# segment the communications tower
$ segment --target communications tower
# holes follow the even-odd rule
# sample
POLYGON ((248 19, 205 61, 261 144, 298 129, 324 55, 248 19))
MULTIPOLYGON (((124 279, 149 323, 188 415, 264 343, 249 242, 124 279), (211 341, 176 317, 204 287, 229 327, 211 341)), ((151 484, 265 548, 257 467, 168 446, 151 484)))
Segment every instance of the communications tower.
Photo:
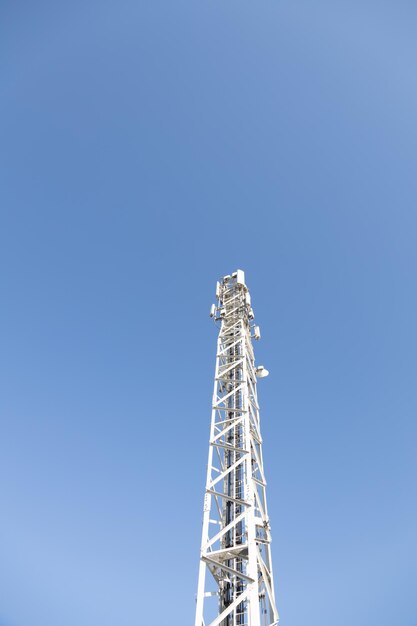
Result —
POLYGON ((260 330, 253 322, 254 316, 249 292, 241 269, 217 283, 216 293, 217 303, 212 306, 210 314, 220 325, 217 347, 215 375, 204 508, 195 626, 277 626, 279 618, 275 602, 270 543, 271 536, 266 499, 266 482, 263 465, 259 407, 257 397, 257 379, 269 375, 264 366, 256 366, 252 341, 260 339, 260 330))

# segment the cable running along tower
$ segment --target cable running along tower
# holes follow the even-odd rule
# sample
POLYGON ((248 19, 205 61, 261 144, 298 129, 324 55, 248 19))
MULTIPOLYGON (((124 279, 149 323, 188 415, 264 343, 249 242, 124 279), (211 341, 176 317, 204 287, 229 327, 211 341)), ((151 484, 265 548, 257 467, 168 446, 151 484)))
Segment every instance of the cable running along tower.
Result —
POLYGON ((270 543, 271 538, 266 499, 266 483, 263 465, 259 407, 257 397, 257 379, 269 375, 263 365, 256 368, 252 340, 260 339, 259 327, 253 324, 254 316, 249 292, 246 286, 243 271, 239 270, 231 275, 225 276, 216 288, 217 303, 212 306, 210 315, 221 324, 218 338, 205 496, 195 626, 276 626, 279 620, 275 602, 270 543))

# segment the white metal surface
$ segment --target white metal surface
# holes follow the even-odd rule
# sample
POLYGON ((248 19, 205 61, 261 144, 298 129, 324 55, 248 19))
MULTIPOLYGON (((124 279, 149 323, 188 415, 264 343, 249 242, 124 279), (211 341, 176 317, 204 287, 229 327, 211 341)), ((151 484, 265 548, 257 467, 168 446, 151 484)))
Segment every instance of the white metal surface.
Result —
MULTIPOLYGON (((238 270, 231 275, 225 276, 216 289, 217 302, 212 316, 221 324, 218 338, 205 496, 195 626, 276 626, 279 620, 275 602, 270 543, 271 536, 266 499, 266 483, 263 465, 259 407, 257 396, 257 378, 266 376, 268 372, 261 365, 256 369, 251 335, 253 314, 243 271, 238 270)), ((259 331, 258 326, 253 338, 258 339, 259 331)))

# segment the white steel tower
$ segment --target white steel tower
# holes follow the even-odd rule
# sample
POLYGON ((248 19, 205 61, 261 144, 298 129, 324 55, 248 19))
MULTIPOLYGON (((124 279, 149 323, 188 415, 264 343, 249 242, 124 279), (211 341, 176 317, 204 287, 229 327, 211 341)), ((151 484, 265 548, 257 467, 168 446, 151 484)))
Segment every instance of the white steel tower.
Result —
POLYGON ((254 315, 243 271, 239 270, 231 275, 225 276, 217 286, 216 292, 217 304, 212 306, 210 316, 221 323, 218 339, 204 508, 195 626, 276 626, 279 620, 275 601, 270 544, 271 538, 266 499, 266 483, 263 465, 259 407, 257 397, 257 379, 269 375, 263 365, 256 368, 252 340, 261 338, 259 328, 253 324, 254 315))

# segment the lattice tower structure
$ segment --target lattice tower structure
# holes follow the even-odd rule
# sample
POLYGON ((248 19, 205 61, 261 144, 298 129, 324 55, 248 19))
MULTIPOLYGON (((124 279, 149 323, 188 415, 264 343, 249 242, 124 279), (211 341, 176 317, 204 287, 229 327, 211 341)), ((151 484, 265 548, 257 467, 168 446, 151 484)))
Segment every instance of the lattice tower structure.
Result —
POLYGON ((241 269, 217 283, 216 291, 217 303, 212 306, 210 314, 220 325, 217 348, 206 485, 204 501, 203 523, 196 611, 195 626, 276 626, 279 619, 275 599, 271 554, 271 536, 266 497, 266 482, 263 462, 259 407, 257 395, 257 380, 266 376, 269 372, 262 366, 255 367, 253 341, 260 338, 259 326, 255 326, 251 298, 241 269))

